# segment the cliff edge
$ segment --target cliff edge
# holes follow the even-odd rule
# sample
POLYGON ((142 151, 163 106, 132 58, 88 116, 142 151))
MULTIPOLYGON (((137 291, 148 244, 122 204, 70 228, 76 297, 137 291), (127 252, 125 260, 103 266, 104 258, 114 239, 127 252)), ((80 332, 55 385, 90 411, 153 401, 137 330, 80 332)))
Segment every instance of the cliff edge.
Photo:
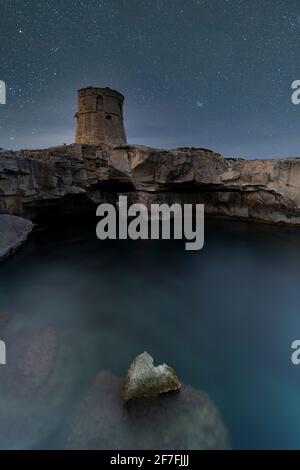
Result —
POLYGON ((300 224, 300 158, 295 158, 260 160, 249 160, 226 158, 210 150, 198 148, 181 148, 174 150, 165 150, 131 145, 104 150, 100 146, 73 144, 41 150, 4 151, 0 152, 0 212, 25 217, 32 220, 59 215, 95 213, 95 206, 103 202, 114 202, 120 193, 127 195, 130 202, 157 203, 204 203, 207 214, 276 223, 300 224))

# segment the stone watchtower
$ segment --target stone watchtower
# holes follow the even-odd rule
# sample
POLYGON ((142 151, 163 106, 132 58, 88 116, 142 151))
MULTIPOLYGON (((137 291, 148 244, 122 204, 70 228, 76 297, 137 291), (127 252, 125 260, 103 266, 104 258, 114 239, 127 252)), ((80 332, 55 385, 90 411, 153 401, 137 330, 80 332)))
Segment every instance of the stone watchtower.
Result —
POLYGON ((81 144, 117 146, 121 146, 127 144, 123 121, 123 108, 124 96, 118 92, 109 88, 100 88, 89 87, 78 90, 78 110, 75 116, 77 118, 76 143, 81 144))

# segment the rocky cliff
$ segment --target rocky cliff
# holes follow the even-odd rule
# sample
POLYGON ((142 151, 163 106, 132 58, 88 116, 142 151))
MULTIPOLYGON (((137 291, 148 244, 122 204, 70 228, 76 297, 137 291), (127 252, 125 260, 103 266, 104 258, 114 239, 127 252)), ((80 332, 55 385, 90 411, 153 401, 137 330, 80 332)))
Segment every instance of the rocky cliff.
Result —
POLYGON ((0 262, 19 248, 26 240, 33 228, 33 224, 28 220, 12 215, 0 214, 0 262))
POLYGON ((114 202, 120 193, 127 194, 131 202, 139 201, 147 204, 158 202, 204 203, 208 214, 272 222, 281 222, 293 224, 300 224, 300 158, 260 160, 227 159, 207 149, 181 148, 174 150, 166 150, 154 149, 141 146, 127 146, 104 150, 96 146, 74 144, 41 150, 5 151, 0 152, 0 212, 21 216, 34 220, 41 218, 68 214, 75 215, 95 213, 95 205, 105 201, 114 202))

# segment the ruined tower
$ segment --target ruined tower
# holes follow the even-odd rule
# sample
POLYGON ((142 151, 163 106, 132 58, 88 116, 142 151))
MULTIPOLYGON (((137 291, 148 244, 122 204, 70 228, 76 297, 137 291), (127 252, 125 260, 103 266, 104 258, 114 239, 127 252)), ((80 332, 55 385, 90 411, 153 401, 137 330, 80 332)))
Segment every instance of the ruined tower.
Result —
POLYGON ((126 145, 127 142, 123 122, 123 106, 124 96, 118 92, 109 88, 102 88, 89 87, 78 90, 78 110, 75 116, 77 118, 76 143, 83 144, 100 145, 117 146, 126 145))

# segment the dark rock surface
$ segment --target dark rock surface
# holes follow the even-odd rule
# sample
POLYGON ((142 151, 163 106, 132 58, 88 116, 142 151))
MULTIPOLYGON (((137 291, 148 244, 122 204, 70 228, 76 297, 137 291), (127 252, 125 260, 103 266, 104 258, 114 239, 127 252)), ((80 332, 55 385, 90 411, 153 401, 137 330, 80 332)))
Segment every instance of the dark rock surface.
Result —
MULTIPOLYGON (((2 334, 4 331, 7 324, 11 318, 11 315, 9 313, 1 312, 0 313, 0 333, 2 334)), ((0 337, 3 339, 3 336, 0 337)))
POLYGON ((183 384, 180 390, 163 394, 155 398, 140 398, 131 400, 123 407, 121 400, 121 387, 122 381, 108 372, 102 372, 88 391, 80 404, 73 422, 66 448, 71 449, 174 449, 226 449, 230 448, 228 434, 218 411, 206 394, 183 384))
POLYGON ((6 341, 7 349, 7 364, 0 367, 0 449, 30 449, 38 447, 47 439, 47 446, 51 440, 51 434, 59 431, 66 416, 72 388, 73 372, 70 366, 70 360, 57 331, 51 327, 40 328, 30 331, 14 326, 18 321, 15 314, 12 318, 3 313, 0 317, 0 337, 6 341))
POLYGON ((59 355, 59 346, 58 335, 54 328, 49 327, 40 329, 28 334, 21 334, 14 340, 9 342, 9 365, 2 371, 2 389, 4 389, 11 395, 31 400, 34 395, 39 396, 42 389, 49 387, 49 381, 56 368, 56 361, 59 355))

